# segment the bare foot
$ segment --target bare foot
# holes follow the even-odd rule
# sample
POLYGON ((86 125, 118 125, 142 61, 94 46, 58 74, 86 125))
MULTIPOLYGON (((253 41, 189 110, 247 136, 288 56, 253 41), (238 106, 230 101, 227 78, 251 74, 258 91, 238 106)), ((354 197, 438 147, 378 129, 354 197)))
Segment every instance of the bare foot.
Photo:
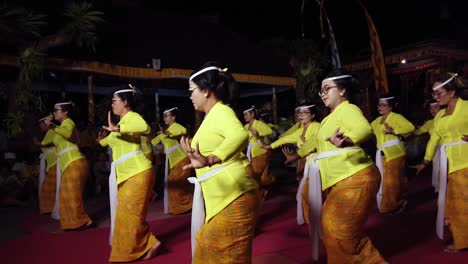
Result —
POLYGON ((152 258, 156 256, 160 248, 162 242, 158 241, 153 246, 151 249, 150 248, 144 257, 143 256, 143 260, 147 260, 152 258))
POLYGON ((454 244, 451 244, 447 245, 444 249, 445 252, 450 253, 457 253, 461 250, 459 250, 454 247, 454 244))

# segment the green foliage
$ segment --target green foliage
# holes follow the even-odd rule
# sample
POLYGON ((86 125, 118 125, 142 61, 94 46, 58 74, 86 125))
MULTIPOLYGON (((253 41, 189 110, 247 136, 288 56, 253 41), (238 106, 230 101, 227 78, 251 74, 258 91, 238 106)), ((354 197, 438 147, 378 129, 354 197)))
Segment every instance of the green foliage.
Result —
POLYGON ((3 122, 7 130, 7 133, 8 137, 15 137, 20 135, 23 131, 24 114, 21 110, 21 112, 17 112, 11 113, 12 112, 7 113, 5 118, 4 118, 3 122))
POLYGON ((309 39, 299 39, 301 40, 296 40, 291 43, 291 59, 290 63, 294 70, 294 73, 298 81, 298 86, 300 85, 304 90, 306 99, 310 101, 315 101, 319 100, 318 92, 320 89, 322 75, 327 66, 327 61, 325 56, 326 52, 323 51, 323 47, 318 46, 317 43, 309 39))
POLYGON ((104 14, 101 12, 92 10, 93 7, 91 3, 83 2, 74 2, 69 6, 65 12, 65 16, 69 22, 65 26, 63 30, 64 33, 72 38, 75 42, 78 47, 84 47, 92 49, 94 52, 97 39, 96 28, 98 24, 104 21, 101 17, 104 14))
POLYGON ((23 8, 11 8, 4 6, 0 6, 0 32, 9 42, 17 47, 20 55, 18 59, 19 71, 19 76, 16 86, 9 88, 13 90, 9 94, 9 108, 3 122, 6 127, 10 137, 14 137, 19 135, 23 132, 25 115, 33 113, 30 111, 42 111, 44 107, 40 96, 32 91, 31 85, 34 80, 39 77, 42 72, 47 54, 47 50, 54 47, 72 44, 94 50, 97 39, 96 28, 99 23, 104 22, 101 17, 103 13, 99 11, 92 10, 92 4, 84 1, 72 3, 64 12, 65 22, 55 34, 43 36, 41 33, 41 27, 48 24, 45 20, 46 16, 23 8))
POLYGON ((44 20, 47 16, 22 8, 10 8, 3 4, 0 8, 0 34, 5 37, 3 39, 11 44, 23 44, 27 41, 41 37, 41 28, 47 24, 44 20))

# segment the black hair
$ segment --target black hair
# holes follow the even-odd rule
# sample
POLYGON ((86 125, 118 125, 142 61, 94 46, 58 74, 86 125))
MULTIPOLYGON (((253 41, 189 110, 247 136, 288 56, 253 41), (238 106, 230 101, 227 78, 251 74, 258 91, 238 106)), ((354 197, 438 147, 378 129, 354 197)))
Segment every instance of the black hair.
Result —
POLYGON ((316 108, 314 104, 305 102, 305 103, 300 104, 295 108, 303 108, 307 106, 310 106, 308 107, 307 108, 307 109, 311 114, 316 115, 317 113, 317 112, 316 108))
MULTIPOLYGON (((216 98, 226 104, 230 104, 234 102, 239 96, 239 92, 238 85, 234 78, 229 72, 218 70, 209 70, 202 73, 193 78, 192 81, 202 90, 208 90, 212 92, 216 98)), ((206 63, 199 69, 190 73, 192 75, 201 70, 205 68, 213 66, 220 68, 218 63, 211 61, 206 63)))
POLYGON ((257 113, 257 110, 255 106, 253 105, 250 107, 249 108, 250 110, 246 112, 249 112, 253 114, 254 115, 254 119, 257 113))
POLYGON ((435 82, 440 82, 442 83, 446 81, 450 78, 454 77, 453 80, 452 80, 440 88, 444 88, 447 92, 451 91, 455 91, 456 96, 460 96, 463 90, 466 86, 466 84, 463 78, 459 75, 454 76, 454 74, 455 73, 443 73, 445 74, 441 74, 438 78, 437 77, 435 82))
POLYGON ((58 100, 56 104, 60 104, 61 104, 60 106, 62 112, 67 112, 67 116, 69 117, 73 117, 74 115, 74 103, 70 100, 66 98, 61 98, 63 99, 58 100), (60 103, 68 103, 71 102, 71 104, 62 104, 60 103))
POLYGON ((171 115, 177 117, 178 113, 179 113, 179 109, 177 107, 173 107, 175 108, 169 111, 167 111, 167 110, 163 112, 164 115, 164 112, 167 112, 171 115))
MULTIPOLYGON (((127 92, 122 92, 115 94, 120 99, 127 102, 127 106, 132 110, 136 109, 135 108, 135 97, 136 91, 129 91, 127 92)), ((128 84, 126 85, 122 85, 122 88, 118 90, 127 89, 132 89, 134 88, 129 85, 128 84)))
POLYGON ((350 77, 346 77, 333 80, 337 86, 339 90, 346 90, 346 91, 343 96, 347 98, 348 100, 352 96, 358 93, 359 93, 358 82, 358 80, 353 76, 341 68, 338 68, 334 69, 326 75, 324 79, 340 76, 345 75, 350 75, 350 77))
POLYGON ((380 102, 380 99, 390 97, 394 97, 390 99, 385 99, 385 100, 392 109, 392 111, 396 110, 397 109, 399 104, 395 96, 394 96, 390 94, 386 94, 388 95, 384 95, 379 98, 379 100, 380 102))

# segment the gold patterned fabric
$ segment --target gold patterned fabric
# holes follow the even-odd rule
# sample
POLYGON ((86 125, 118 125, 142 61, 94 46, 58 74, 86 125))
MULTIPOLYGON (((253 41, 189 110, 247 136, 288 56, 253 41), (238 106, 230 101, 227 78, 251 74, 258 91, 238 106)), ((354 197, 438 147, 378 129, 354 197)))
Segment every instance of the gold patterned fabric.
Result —
POLYGON ((175 165, 170 171, 168 177, 168 181, 169 213, 174 214, 180 214, 186 212, 192 208, 193 192, 193 185, 186 179, 191 176, 192 169, 183 169, 184 166, 190 164, 190 159, 186 157, 175 165))
POLYGON ((455 249, 459 250, 468 248, 468 167, 451 173, 448 176, 448 180, 445 209, 445 217, 449 224, 453 237, 455 249))
POLYGON ((263 186, 267 186, 273 183, 274 182, 274 178, 273 177, 269 171, 269 163, 271 152, 267 152, 265 153, 252 158, 251 164, 253 168, 254 174, 256 179, 260 177, 260 185, 263 186))
POLYGON ((42 214, 46 214, 51 213, 55 204, 56 186, 56 165, 54 165, 48 169, 47 174, 42 185, 42 187, 39 194, 39 203, 40 213, 42 214))
POLYGON ((254 189, 243 194, 236 199, 228 206, 218 213, 205 224, 196 235, 197 242, 193 262, 195 264, 248 264, 252 263, 252 244, 254 236, 254 231, 259 211, 260 197, 258 189, 254 189))
POLYGON ((382 198, 380 206, 380 213, 388 213, 393 211, 397 209, 400 205, 401 193, 402 185, 405 181, 406 178, 405 173, 406 155, 387 162, 385 158, 386 157, 382 157, 383 170, 384 176, 382 186, 382 198))
POLYGON ((109 260, 111 262, 127 262, 137 260, 156 244, 158 240, 150 231, 150 227, 146 220, 149 202, 151 198, 153 185, 155 180, 153 168, 151 168, 135 175, 131 177, 119 184, 117 196, 118 200, 112 244, 111 254, 109 260))
POLYGON ((83 192, 89 172, 88 163, 86 159, 82 158, 71 162, 62 173, 61 178, 61 182, 59 195, 60 217, 61 229, 73 229, 78 228, 88 223, 91 220, 85 211, 82 196, 83 192))
POLYGON ((372 165, 337 183, 330 189, 322 210, 321 220, 322 234, 322 239, 327 252, 327 263, 331 264, 356 263, 382 263, 384 260, 378 251, 373 245, 369 238, 363 232, 363 228, 369 213, 375 203, 376 196, 379 186, 379 172, 376 166, 372 165))

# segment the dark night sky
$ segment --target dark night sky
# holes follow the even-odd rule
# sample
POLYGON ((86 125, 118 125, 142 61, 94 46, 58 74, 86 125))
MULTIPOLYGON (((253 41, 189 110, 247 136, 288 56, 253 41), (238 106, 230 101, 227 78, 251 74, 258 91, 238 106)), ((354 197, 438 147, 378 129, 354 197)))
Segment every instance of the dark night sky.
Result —
MULTIPOLYGON (((217 37, 235 39, 241 54, 252 47, 252 52, 260 52, 259 44, 263 41, 274 38, 289 39, 297 39, 301 37, 301 27, 303 18, 305 37, 314 39, 320 43, 319 8, 314 0, 307 1, 305 7, 305 16, 301 17, 301 0, 276 1, 254 0, 222 1, 218 0, 194 1, 173 0, 169 1, 141 0, 95 0, 98 9, 106 13, 105 19, 112 22, 105 25, 105 33, 100 36, 103 40, 98 48, 98 56, 112 57, 104 52, 112 45, 128 45, 130 37, 122 36, 118 39, 116 35, 120 35, 120 28, 133 24, 128 31, 136 41, 132 42, 134 55, 127 55, 137 57, 139 52, 143 53, 163 42, 160 38, 166 37, 166 46, 173 44, 178 50, 191 49, 191 46, 204 46, 193 32, 207 31, 203 34, 210 34, 208 28, 197 22, 208 17, 216 18, 218 30, 225 28, 227 32, 217 37), (153 15, 164 18, 151 20, 153 15), (169 36, 163 35, 171 31, 175 32, 169 36), (137 25, 146 22, 144 26, 137 25), (140 34, 140 38, 134 36, 140 34)), ((424 40, 437 38, 466 41, 468 34, 467 4, 460 0, 362 0, 374 20, 384 49, 394 49, 424 40)), ((339 49, 345 64, 360 54, 366 54, 369 44, 367 25, 362 11, 355 0, 325 0, 325 6, 334 29, 339 49)), ((43 10, 52 16, 59 14, 67 1, 50 1, 14 0, 16 4, 43 10)), ((228 53, 231 48, 221 41, 222 51, 214 51, 215 43, 208 50, 215 56, 221 52, 228 53)), ((174 62, 174 66, 192 67, 179 62, 174 62)), ((205 52, 196 47, 192 52, 205 52)), ((190 54, 182 54, 189 61, 190 54)), ((150 54, 156 56, 165 57, 160 54, 150 54)), ((216 41, 215 37, 206 41, 216 41)), ((201 58, 191 58, 196 61, 201 58)))

